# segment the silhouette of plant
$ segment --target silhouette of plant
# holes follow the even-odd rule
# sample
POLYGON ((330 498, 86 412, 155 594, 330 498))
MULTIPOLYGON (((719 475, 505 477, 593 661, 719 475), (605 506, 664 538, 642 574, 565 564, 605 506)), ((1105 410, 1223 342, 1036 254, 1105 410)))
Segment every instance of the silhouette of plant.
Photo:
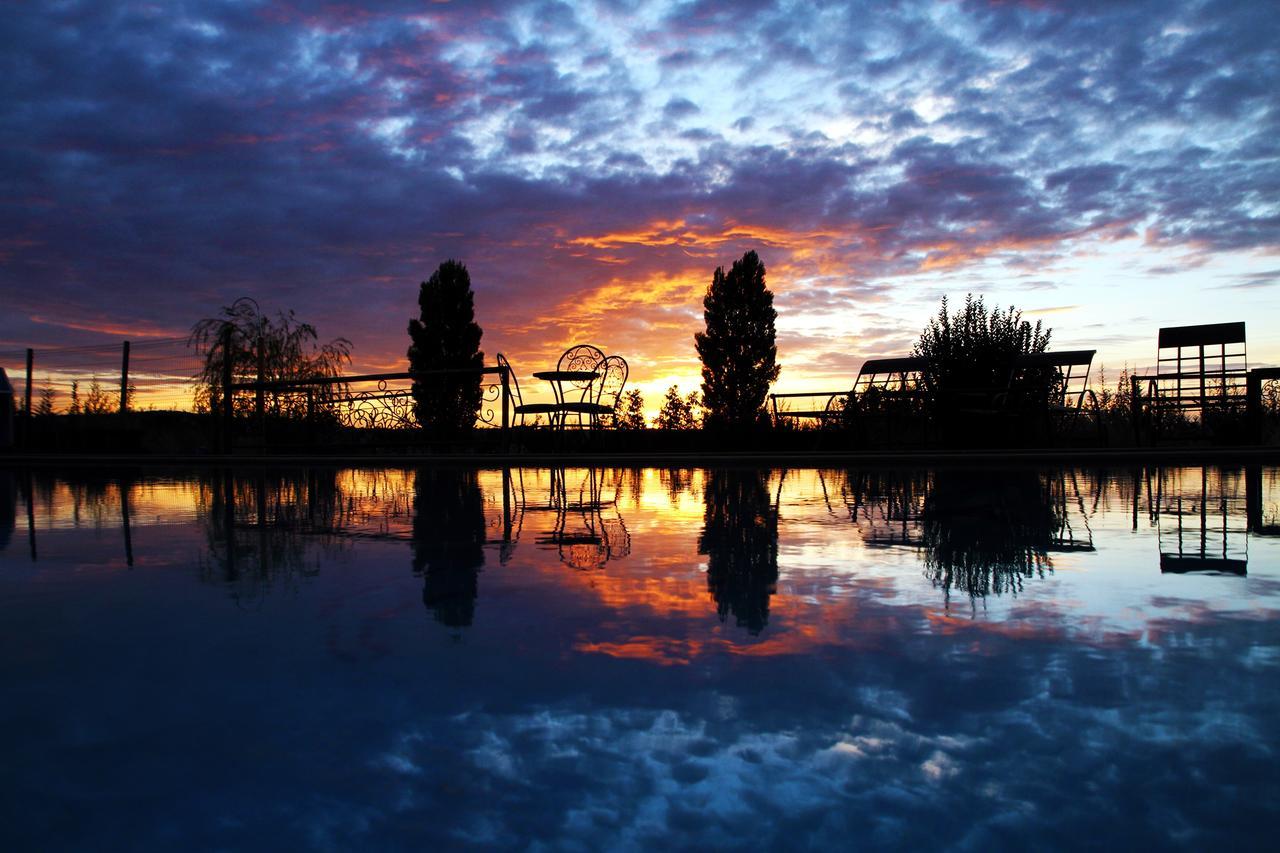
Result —
POLYGON ((706 425, 714 427, 737 427, 754 426, 766 421, 765 402, 770 384, 777 378, 780 369, 776 362, 776 311, 773 307, 773 296, 765 284, 765 267, 754 251, 749 251, 725 273, 723 267, 717 267, 704 300, 705 332, 695 333, 695 345, 702 362, 702 389, 706 425))
POLYGON ((83 413, 90 415, 106 414, 112 411, 112 407, 109 397, 104 391, 97 377, 94 377, 91 382, 89 391, 83 403, 83 413))
MULTIPOLYGON (((483 331, 474 319, 474 297, 467 267, 458 261, 446 260, 419 288, 420 317, 410 320, 408 330, 412 342, 407 352, 411 371, 483 368, 483 352, 479 349, 483 331)), ((423 427, 446 432, 464 431, 473 428, 482 397, 479 372, 473 373, 449 373, 414 377, 415 417, 423 427)))
POLYGON ((640 390, 633 390, 623 395, 620 405, 622 410, 618 415, 616 420, 618 429, 627 430, 636 430, 645 429, 647 425, 644 413, 644 401, 640 390))
POLYGON ((79 382, 74 380, 71 382, 70 401, 68 409, 68 414, 72 415, 76 415, 80 414, 82 410, 79 392, 79 382))
POLYGON ((655 428, 665 430, 692 430, 698 427, 696 411, 700 404, 697 392, 692 392, 686 396, 681 396, 677 385, 673 385, 666 392, 663 404, 655 420, 655 428))
MULTIPOLYGON (((344 363, 349 363, 351 344, 344 337, 317 346, 317 330, 308 323, 298 321, 293 312, 279 312, 274 320, 262 313, 256 301, 248 297, 242 297, 223 309, 219 316, 201 320, 194 325, 187 345, 204 349, 204 361, 196 380, 194 407, 196 411, 217 411, 222 405, 224 367, 229 358, 234 381, 256 380, 260 369, 264 382, 339 377, 344 363)), ((277 416, 302 417, 307 414, 307 400, 301 395, 280 390, 269 390, 264 393, 264 411, 277 416)), ((313 393, 313 405, 323 410, 342 389, 341 384, 318 387, 313 393)), ((248 412, 255 404, 256 392, 244 390, 235 393, 233 404, 235 412, 248 412)))
POLYGON ((974 298, 970 293, 959 311, 951 313, 945 296, 937 315, 924 329, 913 351, 914 356, 924 359, 921 382, 928 404, 946 420, 952 420, 965 408, 992 405, 997 394, 1011 392, 1016 399, 1048 401, 1049 371, 1023 372, 1018 378, 1019 388, 1010 387, 1010 379, 1018 355, 1045 352, 1052 332, 1038 322, 1033 326, 1022 318, 1021 312, 1012 306, 1003 312, 998 306, 988 311, 982 297, 974 298))
POLYGON ((55 414, 55 403, 56 391, 51 387, 47 386, 42 389, 39 400, 34 411, 37 416, 48 416, 55 414))

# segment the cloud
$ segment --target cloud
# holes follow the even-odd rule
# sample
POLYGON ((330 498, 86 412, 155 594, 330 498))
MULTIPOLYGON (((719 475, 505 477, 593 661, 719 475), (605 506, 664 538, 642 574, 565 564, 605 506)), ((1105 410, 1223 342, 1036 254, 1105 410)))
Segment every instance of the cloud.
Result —
MULTIPOLYGON (((761 249, 778 293, 814 288, 851 297, 897 281, 910 299, 909 275, 953 273, 995 260, 1016 276, 1095 243, 1146 232, 1150 252, 1174 249, 1196 254, 1273 251, 1280 245, 1278 113, 1266 98, 1280 80, 1279 26, 1259 3, 991 4, 784 7, 773 3, 603 3, 592 9, 551 2, 418 3, 214 2, 167 16, 135 4, 22 4, 6 15, 0 81, 0 167, 12 178, 0 197, 0 286, 8 303, 26 307, 0 319, 0 339, 38 342, 50 334, 23 318, 56 310, 112 328, 183 328, 246 292, 355 340, 357 357, 385 363, 405 345, 385 333, 407 320, 417 283, 444 257, 461 257, 472 267, 488 347, 531 356, 546 349, 521 329, 593 332, 623 318, 575 315, 603 287, 664 277, 696 279, 749 248, 761 249), (660 222, 683 222, 686 238, 596 245, 605 234, 647 233, 660 222)), ((632 306, 627 320, 655 326, 697 314, 697 293, 682 292, 681 301, 632 306)), ((647 357, 692 361, 690 329, 638 348, 647 357)))

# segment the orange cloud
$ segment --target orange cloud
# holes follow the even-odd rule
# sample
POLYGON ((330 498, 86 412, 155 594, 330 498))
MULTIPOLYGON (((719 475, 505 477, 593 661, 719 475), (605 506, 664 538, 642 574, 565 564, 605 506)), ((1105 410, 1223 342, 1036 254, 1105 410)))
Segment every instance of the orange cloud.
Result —
POLYGON ((39 315, 33 315, 28 318, 35 323, 82 331, 94 332, 129 338, 165 338, 182 337, 186 335, 188 330, 179 331, 150 329, 120 325, 108 322, 99 323, 83 322, 79 323, 65 320, 56 320, 39 315))

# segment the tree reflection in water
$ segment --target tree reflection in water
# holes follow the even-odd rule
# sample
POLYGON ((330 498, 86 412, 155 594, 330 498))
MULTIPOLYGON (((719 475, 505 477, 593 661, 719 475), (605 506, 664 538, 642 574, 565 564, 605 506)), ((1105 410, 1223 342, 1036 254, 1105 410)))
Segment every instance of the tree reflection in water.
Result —
POLYGON ((992 470, 978 477, 972 471, 941 469, 935 472, 921 511, 925 576, 948 593, 955 588, 973 597, 1021 591, 1023 578, 1043 575, 1056 532, 1062 527, 1058 507, 1044 478, 1033 470, 992 470))
POLYGON ((297 579, 318 575, 322 563, 347 545, 340 536, 345 527, 345 496, 339 486, 337 469, 275 470, 262 469, 246 477, 226 468, 200 481, 197 497, 198 516, 204 523, 207 547, 200 565, 202 579, 230 586, 232 597, 240 604, 259 602, 273 586, 290 587, 297 579))
POLYGON ((767 624, 770 597, 775 592, 778 575, 778 516, 767 489, 767 473, 760 471, 725 469, 707 470, 704 494, 704 529, 698 541, 698 553, 708 557, 707 582, 722 622, 732 613, 738 626, 747 628, 751 634, 759 634, 767 624))
POLYGON ((478 589, 478 573, 485 561, 486 528, 483 498, 476 470, 441 468, 425 468, 416 472, 412 548, 413 572, 424 577, 423 603, 442 624, 455 629, 472 625, 478 589))

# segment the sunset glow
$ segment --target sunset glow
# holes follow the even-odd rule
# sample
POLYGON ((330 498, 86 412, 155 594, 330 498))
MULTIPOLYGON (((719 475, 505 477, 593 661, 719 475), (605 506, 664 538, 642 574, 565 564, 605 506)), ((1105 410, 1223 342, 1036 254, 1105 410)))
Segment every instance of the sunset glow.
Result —
MULTIPOLYGON (((699 380, 693 341, 711 272, 754 248, 765 263, 778 314, 779 391, 845 384, 865 358, 905 353, 943 295, 979 293, 1052 325, 1055 346, 1096 348, 1107 368, 1151 363, 1160 325, 1248 320, 1251 364, 1280 363, 1273 330, 1280 321, 1279 17, 1265 2, 1013 3, 847 3, 498 0, 464 3, 209 0, 175 7, 145 3, 22 3, 5 9, 0 136, 7 182, 0 201, 0 366, 21 374, 21 351, 185 338, 193 323, 243 295, 316 324, 322 338, 350 338, 355 372, 402 369, 418 284, 446 257, 469 265, 487 360, 503 351, 526 383, 570 344, 589 341, 626 357, 651 412, 669 384, 696 391, 699 380)), ((140 374, 143 388, 168 388, 191 364, 172 360, 140 374)), ((55 361, 40 364, 54 383, 69 383, 55 361)))

